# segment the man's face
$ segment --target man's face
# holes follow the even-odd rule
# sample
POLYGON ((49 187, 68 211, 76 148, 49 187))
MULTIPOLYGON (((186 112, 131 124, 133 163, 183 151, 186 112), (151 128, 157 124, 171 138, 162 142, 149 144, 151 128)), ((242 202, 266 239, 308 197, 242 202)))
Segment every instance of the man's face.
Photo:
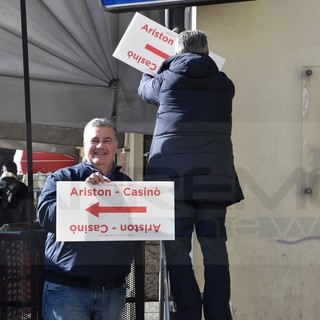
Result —
POLYGON ((86 131, 83 142, 85 159, 91 164, 99 170, 104 173, 110 172, 115 156, 117 149, 117 141, 113 129, 108 127, 89 127, 86 131))

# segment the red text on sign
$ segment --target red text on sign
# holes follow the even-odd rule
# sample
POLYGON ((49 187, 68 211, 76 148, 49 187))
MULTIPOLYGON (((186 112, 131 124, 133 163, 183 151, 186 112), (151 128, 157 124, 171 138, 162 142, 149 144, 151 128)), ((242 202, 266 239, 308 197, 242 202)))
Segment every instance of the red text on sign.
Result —
POLYGON ((108 226, 104 224, 100 225, 98 224, 90 225, 92 224, 87 225, 83 224, 82 225, 78 224, 79 225, 72 224, 74 225, 70 225, 70 231, 74 234, 78 232, 88 233, 89 232, 94 232, 107 233, 108 231, 108 226))
POLYGON ((128 51, 127 54, 129 59, 133 59, 134 60, 138 63, 139 63, 143 64, 147 66, 149 70, 154 71, 157 69, 157 64, 154 63, 147 59, 143 57, 138 54, 137 54, 132 51, 128 51))
POLYGON ((156 28, 152 28, 147 24, 146 24, 140 29, 143 30, 149 34, 157 38, 163 42, 169 44, 169 45, 173 45, 174 43, 174 39, 170 37, 169 37, 161 32, 157 31, 157 29, 156 28))
POLYGON ((157 197, 161 195, 161 194, 160 190, 156 187, 155 189, 148 189, 146 188, 138 189, 127 187, 125 189, 124 187, 123 194, 125 196, 134 196, 134 197, 138 196, 138 197, 142 196, 144 197, 149 196, 153 197, 155 196, 157 197))
POLYGON ((101 196, 111 196, 112 194, 110 189, 103 189, 89 188, 85 187, 81 189, 76 189, 78 188, 73 187, 70 193, 70 196, 101 196))
POLYGON ((120 230, 123 231, 128 231, 143 232, 147 233, 149 232, 153 232, 158 233, 160 229, 161 224, 156 225, 154 224, 148 224, 150 225, 144 224, 133 224, 125 225, 121 224, 120 226, 120 230))

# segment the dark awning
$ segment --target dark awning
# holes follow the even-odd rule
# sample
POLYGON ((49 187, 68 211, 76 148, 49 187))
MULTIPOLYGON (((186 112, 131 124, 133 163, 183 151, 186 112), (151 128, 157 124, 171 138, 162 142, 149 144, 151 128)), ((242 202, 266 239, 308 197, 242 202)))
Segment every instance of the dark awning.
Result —
MULTIPOLYGON (((75 153, 75 147, 82 144, 82 130, 84 125, 94 117, 116 117, 119 132, 127 132, 152 133, 156 108, 147 104, 139 99, 136 91, 142 74, 111 56, 135 13, 117 14, 106 12, 100 5, 98 0, 27 0, 26 4, 27 16, 31 106, 33 151, 66 152, 69 147, 71 155, 75 153)), ((1 11, 0 24, 0 148, 25 149, 25 107, 20 7, 19 0, 0 0, 1 11)), ((142 13, 164 25, 164 11, 151 11, 142 13)))

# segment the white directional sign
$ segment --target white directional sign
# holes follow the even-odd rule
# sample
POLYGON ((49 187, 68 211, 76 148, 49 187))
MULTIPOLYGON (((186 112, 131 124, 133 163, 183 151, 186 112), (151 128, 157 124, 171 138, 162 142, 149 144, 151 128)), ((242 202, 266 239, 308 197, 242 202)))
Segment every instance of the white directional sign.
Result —
POLYGON ((174 186, 173 182, 111 182, 98 185, 94 185, 84 182, 57 182, 57 241, 112 241, 135 240, 174 240, 174 186))
MULTIPOLYGON (((174 40, 178 34, 156 22, 138 13, 136 13, 113 54, 114 57, 144 73, 156 75, 158 69, 163 61, 170 56, 175 54, 174 40)), ((210 56, 216 63, 219 69, 221 69, 225 61, 225 59, 219 56, 214 53, 210 52, 210 56)))

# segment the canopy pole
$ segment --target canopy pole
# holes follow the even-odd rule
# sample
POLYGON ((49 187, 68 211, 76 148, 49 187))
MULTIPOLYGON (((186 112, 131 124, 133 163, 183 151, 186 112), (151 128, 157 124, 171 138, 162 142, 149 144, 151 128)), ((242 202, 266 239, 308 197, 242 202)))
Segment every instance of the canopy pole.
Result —
POLYGON ((32 135, 31 114, 30 91, 29 63, 28 52, 28 45, 27 26, 27 22, 26 7, 25 0, 20 0, 21 12, 21 23, 22 41, 23 59, 24 81, 25 107, 26 133, 27 158, 28 176, 28 211, 29 229, 32 230, 34 229, 34 210, 33 177, 33 172, 32 145, 32 135))
POLYGON ((32 147, 32 137, 31 114, 30 91, 29 63, 28 50, 27 22, 26 5, 25 0, 20 0, 21 20, 21 35, 22 41, 23 61, 24 83, 25 105, 26 133, 27 159, 28 175, 28 214, 29 232, 30 254, 30 266, 31 272, 30 277, 31 299, 31 319, 37 319, 37 287, 36 285, 37 277, 35 239, 35 227, 34 218, 35 212, 34 203, 33 170, 32 147))

